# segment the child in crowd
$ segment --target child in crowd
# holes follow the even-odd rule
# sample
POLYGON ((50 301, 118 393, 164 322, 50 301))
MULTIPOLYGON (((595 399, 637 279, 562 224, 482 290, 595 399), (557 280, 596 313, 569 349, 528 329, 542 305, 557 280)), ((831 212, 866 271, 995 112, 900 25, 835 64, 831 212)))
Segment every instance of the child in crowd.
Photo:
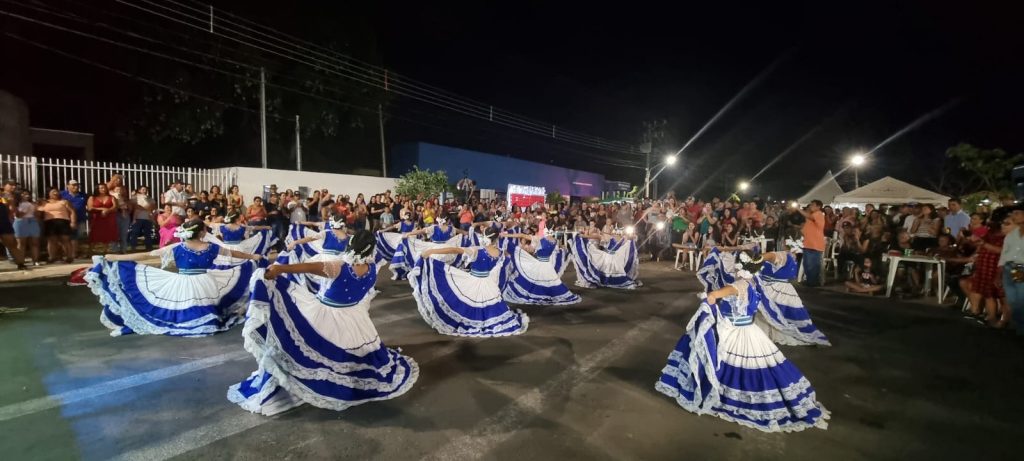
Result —
POLYGON ((860 265, 856 266, 854 270, 852 280, 845 282, 848 292, 861 293, 872 295, 881 291, 884 287, 880 282, 879 277, 873 272, 873 263, 871 258, 865 256, 860 265))

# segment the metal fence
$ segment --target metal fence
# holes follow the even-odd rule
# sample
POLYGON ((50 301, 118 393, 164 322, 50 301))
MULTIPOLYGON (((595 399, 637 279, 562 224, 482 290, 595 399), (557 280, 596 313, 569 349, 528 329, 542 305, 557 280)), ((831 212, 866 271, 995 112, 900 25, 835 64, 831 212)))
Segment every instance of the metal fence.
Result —
POLYGON ((187 184, 192 184, 196 192, 207 190, 214 185, 220 186, 224 192, 236 182, 237 173, 232 168, 209 169, 126 163, 41 158, 33 156, 0 155, 0 176, 1 180, 13 179, 40 198, 46 193, 46 189, 52 186, 64 189, 67 182, 73 179, 79 181, 82 192, 91 193, 98 183, 108 181, 113 173, 122 173, 125 186, 134 189, 147 185, 152 196, 162 193, 174 180, 180 180, 187 184))

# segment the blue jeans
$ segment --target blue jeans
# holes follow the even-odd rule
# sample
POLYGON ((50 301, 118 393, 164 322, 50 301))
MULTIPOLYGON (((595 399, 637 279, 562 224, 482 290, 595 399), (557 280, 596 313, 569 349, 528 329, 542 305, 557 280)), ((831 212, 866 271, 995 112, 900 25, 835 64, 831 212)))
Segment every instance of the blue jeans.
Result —
POLYGON ((142 236, 144 238, 146 250, 151 251, 156 240, 155 237, 153 221, 139 219, 132 224, 128 233, 129 248, 133 251, 135 250, 137 243, 138 237, 142 236))
POLYGON ((806 279, 804 283, 805 286, 817 287, 821 285, 821 272, 822 252, 817 250, 805 249, 803 251, 803 263, 804 274, 806 279))
POLYGON ((1018 335, 1024 335, 1024 282, 1014 282, 1011 273, 1011 268, 1009 262, 1003 269, 1002 281, 1003 279, 1003 288, 1008 302, 1012 311, 1012 319, 1016 326, 1018 335))
POLYGON ((128 248, 128 239, 130 231, 131 219, 127 216, 121 215, 120 212, 117 216, 117 223, 119 239, 119 248, 121 252, 126 252, 128 248))

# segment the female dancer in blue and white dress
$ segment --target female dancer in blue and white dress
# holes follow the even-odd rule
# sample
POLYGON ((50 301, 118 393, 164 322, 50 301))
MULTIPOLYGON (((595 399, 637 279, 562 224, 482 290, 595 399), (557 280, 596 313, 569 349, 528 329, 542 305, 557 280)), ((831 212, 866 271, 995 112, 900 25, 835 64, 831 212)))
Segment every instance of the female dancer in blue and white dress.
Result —
POLYGON ((410 233, 416 230, 416 222, 412 220, 412 216, 410 212, 404 211, 401 217, 401 221, 395 223, 388 227, 376 232, 376 241, 374 257, 375 263, 379 265, 387 265, 392 261, 398 248, 401 244, 405 234, 410 233))
POLYGON ((603 248, 599 244, 607 234, 596 232, 578 234, 573 240, 571 252, 577 275, 576 285, 584 288, 605 287, 625 289, 635 289, 643 284, 638 280, 639 270, 639 262, 634 234, 617 238, 612 237, 603 248))
POLYGON ((249 254, 254 254, 266 256, 277 241, 277 237, 271 232, 272 228, 268 226, 249 226, 236 224, 240 216, 237 212, 229 214, 225 218, 225 223, 216 223, 208 225, 211 231, 206 234, 205 240, 225 248, 249 254), (219 233, 219 238, 213 235, 219 233))
POLYGON ((449 247, 468 247, 469 245, 466 232, 452 226, 448 223, 446 218, 439 217, 435 219, 437 224, 403 234, 401 242, 397 248, 389 266, 393 274, 393 280, 401 280, 406 278, 410 270, 414 267, 422 252, 430 248, 449 247), (422 241, 415 238, 421 235, 428 235, 431 242, 422 241))
POLYGON ((502 298, 502 289, 505 282, 505 256, 497 246, 497 235, 489 228, 484 234, 492 242, 489 246, 464 248, 460 247, 434 248, 424 251, 409 276, 419 310, 425 321, 439 333, 457 336, 488 337, 524 334, 528 327, 528 316, 520 311, 512 311, 502 298), (469 260, 469 273, 438 258, 460 256, 469 260))
MULTIPOLYGON (((811 345, 831 346, 829 340, 814 324, 809 313, 795 289, 789 281, 796 278, 799 266, 792 252, 770 252, 760 255, 763 267, 757 275, 759 280, 758 289, 761 293, 761 302, 757 307, 762 315, 758 317, 758 325, 778 344, 794 346, 811 345)), ((739 254, 732 250, 749 250, 748 246, 732 249, 713 248, 697 274, 706 291, 716 290, 733 281, 740 265, 735 262, 739 254)))
POLYGON ((670 356, 655 387, 660 392, 674 399, 684 409, 699 414, 708 414, 765 432, 798 431, 814 427, 826 429, 830 414, 817 400, 811 384, 754 322, 761 296, 757 279, 752 275, 762 268, 762 261, 752 259, 748 253, 744 253, 748 261, 738 273, 736 281, 708 293, 670 356))
POLYGON ((257 359, 258 369, 248 378, 229 388, 227 398, 248 411, 271 416, 306 403, 322 408, 338 411, 367 402, 395 398, 407 392, 418 378, 418 366, 413 359, 385 346, 368 314, 369 305, 374 296, 377 271, 372 262, 374 238, 370 231, 360 230, 351 238, 350 251, 335 259, 290 265, 274 264, 264 271, 257 271, 253 278, 253 291, 243 332, 244 346, 257 359), (298 274, 318 279, 321 290, 315 294, 280 274, 298 274))
POLYGON ((347 231, 345 217, 341 215, 336 215, 324 223, 308 223, 306 224, 327 227, 319 232, 290 242, 285 246, 288 251, 300 246, 304 249, 302 257, 302 261, 310 261, 319 254, 322 258, 333 259, 347 251, 350 237, 347 231))
POLYGON ((530 234, 517 234, 505 235, 509 238, 520 238, 521 242, 511 255, 509 262, 511 271, 503 291, 503 297, 506 302, 514 304, 549 305, 568 305, 580 302, 580 296, 570 291, 560 279, 567 265, 567 253, 565 249, 559 248, 557 242, 549 235, 536 235, 538 227, 530 227, 530 234))
POLYGON ((252 260, 261 260, 262 256, 243 253, 203 241, 206 231, 203 221, 194 219, 179 227, 175 234, 182 242, 153 251, 151 255, 163 256, 164 266, 173 258, 178 270, 177 274, 133 261, 146 257, 146 253, 95 257, 96 264, 85 276, 88 285, 103 306, 100 321, 111 330, 112 337, 127 334, 159 334, 175 336, 204 336, 226 330, 244 318, 250 277, 256 268, 255 262, 249 261, 235 265, 224 265, 226 258, 252 260))

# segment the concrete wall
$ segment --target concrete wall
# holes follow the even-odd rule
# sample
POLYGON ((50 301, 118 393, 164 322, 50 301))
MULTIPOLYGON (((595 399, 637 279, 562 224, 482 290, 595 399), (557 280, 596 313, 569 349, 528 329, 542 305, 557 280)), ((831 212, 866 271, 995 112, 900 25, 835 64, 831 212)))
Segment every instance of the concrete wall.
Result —
POLYGON ((300 187, 309 187, 311 191, 327 188, 332 195, 350 195, 353 199, 360 193, 371 195, 394 189, 397 180, 392 178, 300 171, 255 168, 245 167, 235 167, 236 182, 248 205, 252 197, 262 195, 263 187, 276 184, 280 193, 288 189, 296 190, 300 187))
POLYGON ((463 171, 468 172, 469 177, 477 182, 477 187, 481 189, 493 189, 504 192, 509 184, 527 185, 544 187, 548 192, 557 190, 564 195, 580 197, 600 196, 604 188, 604 176, 600 174, 577 170, 463 149, 426 143, 415 143, 396 146, 391 152, 391 172, 396 175, 404 174, 415 165, 421 169, 440 170, 446 171, 450 182, 454 183, 463 177, 463 171))
POLYGON ((0 154, 13 155, 32 155, 31 137, 28 107, 23 100, 5 91, 0 90, 0 154))

